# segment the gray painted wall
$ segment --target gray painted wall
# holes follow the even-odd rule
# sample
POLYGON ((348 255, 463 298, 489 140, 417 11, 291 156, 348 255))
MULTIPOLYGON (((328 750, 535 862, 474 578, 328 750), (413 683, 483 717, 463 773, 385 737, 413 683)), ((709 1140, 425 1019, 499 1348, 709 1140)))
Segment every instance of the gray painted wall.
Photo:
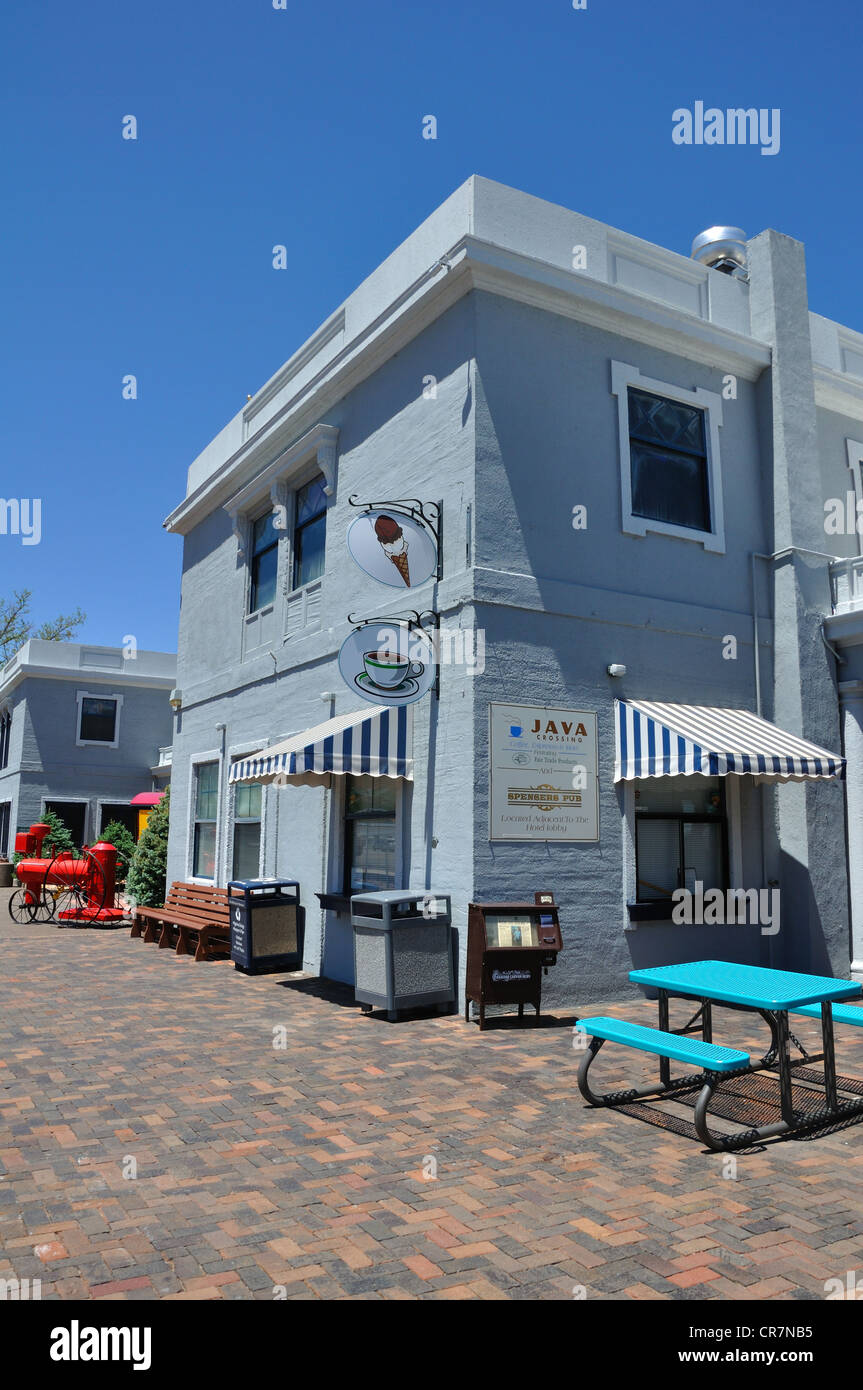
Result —
POLYGON ((17 685, 8 700, 13 715, 9 765, 0 775, 0 801, 12 801, 11 828, 27 827, 41 816, 44 798, 88 802, 87 837, 92 841, 98 832, 98 802, 128 803, 138 792, 151 790, 151 769, 158 761, 159 748, 170 745, 172 737, 172 716, 167 689, 131 686, 119 680, 109 687, 94 680, 91 672, 80 671, 74 680, 28 677, 17 685), (93 694, 122 694, 118 747, 76 746, 78 711, 77 694, 81 689, 93 694))
MULTIPOLYGON (((411 595, 412 606, 439 608, 447 625, 475 625, 486 633, 486 671, 474 679, 462 668, 443 668, 440 704, 429 698, 415 706, 415 781, 403 791, 403 882, 452 891, 463 948, 466 903, 473 898, 520 897, 551 886, 561 902, 566 952, 546 983, 550 1001, 576 1004, 625 993, 630 966, 709 955, 846 973, 849 963, 842 788, 823 784, 775 790, 730 777, 739 887, 758 887, 775 878, 783 895, 780 936, 764 937, 756 927, 696 928, 630 924, 625 904, 632 895, 631 795, 612 784, 614 696, 756 708, 750 556, 773 552, 781 535, 823 550, 821 491, 843 493, 845 421, 814 411, 814 395, 794 391, 794 379, 812 380, 804 297, 797 285, 793 337, 757 383, 738 377, 736 400, 724 400, 720 438, 726 549, 718 555, 691 541, 657 535, 635 538, 621 531, 618 419, 609 363, 621 360, 668 384, 722 393, 725 370, 488 292, 473 290, 321 418, 340 428, 338 481, 329 507, 322 629, 283 642, 284 593, 278 603, 272 649, 241 656, 246 570, 221 507, 185 538, 179 677, 185 704, 175 740, 170 878, 190 872, 192 759, 212 749, 225 761, 320 722, 331 713, 320 692, 337 690, 336 713, 358 707, 338 676, 334 657, 348 629, 346 614, 394 611, 393 598, 356 570, 343 548, 352 492, 372 500, 413 496, 445 499, 445 579, 411 595), (600 843, 580 846, 488 843, 487 705, 497 701, 574 705, 599 715, 600 843), (588 506, 589 529, 573 531, 570 514, 577 503, 588 506), (436 401, 422 399, 422 381, 430 373, 439 381, 436 401), (788 429, 776 435, 772 414, 788 402, 788 429), (471 568, 465 553, 467 506, 473 507, 471 568), (623 682, 605 675, 611 661, 627 665, 623 682), (821 476, 803 480, 820 446, 821 476), (736 638, 737 659, 723 659, 723 642, 736 638), (773 520, 778 497, 786 509, 780 529, 773 520)), ((826 603, 825 563, 794 564, 783 579, 764 561, 756 573, 763 715, 837 750, 839 742, 834 669, 819 634, 826 603), (777 698, 774 641, 782 655, 777 698)), ((266 790, 261 871, 300 879, 308 914, 306 968, 350 979, 350 933, 346 919, 318 911, 314 890, 337 888, 342 788, 266 790)), ((805 271, 784 237, 762 247, 756 334, 766 342, 786 331, 770 306, 805 271)), ((744 290, 736 282, 710 283, 740 332, 744 290)), ((228 875, 230 845, 227 827, 220 843, 219 878, 228 875)), ((231 819, 225 780, 221 804, 231 819)))

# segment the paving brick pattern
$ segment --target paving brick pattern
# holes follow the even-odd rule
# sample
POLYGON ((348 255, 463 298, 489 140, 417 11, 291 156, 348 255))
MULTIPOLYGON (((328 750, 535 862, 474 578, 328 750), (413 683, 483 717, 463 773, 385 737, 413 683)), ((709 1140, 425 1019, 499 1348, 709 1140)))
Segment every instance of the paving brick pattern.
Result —
MULTIPOLYGON (((395 1024, 361 1015, 346 989, 296 977, 243 977, 227 962, 200 965, 114 931, 16 927, 7 919, 4 893, 0 897, 0 1278, 41 1278, 43 1298, 148 1299, 713 1299, 822 1299, 827 1280, 863 1270, 863 1124, 810 1140, 774 1143, 732 1159, 626 1116, 585 1107, 576 1089, 570 1018, 519 1030, 500 1022, 483 1034, 457 1017, 415 1016, 395 1024)), ((599 1085, 639 1084, 657 1064, 607 1048, 593 1070, 599 1085)), ((742 1015, 717 1014, 716 1040, 744 1044, 766 1040, 742 1015)), ((840 1069, 863 1077, 863 1037, 839 1029, 840 1069)), ((655 1005, 631 1001, 602 1004, 602 1010, 655 1025, 655 1005)), ((817 1046, 818 1024, 801 1019, 797 1034, 817 1046)), ((686 1004, 672 1004, 673 1022, 684 1022, 686 1004)))

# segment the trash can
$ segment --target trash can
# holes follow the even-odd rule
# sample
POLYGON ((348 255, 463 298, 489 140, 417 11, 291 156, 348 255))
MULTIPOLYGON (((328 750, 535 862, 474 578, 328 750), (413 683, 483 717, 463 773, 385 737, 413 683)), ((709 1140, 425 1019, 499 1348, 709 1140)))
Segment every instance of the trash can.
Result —
POLYGON ((447 1012, 456 999, 451 933, 451 895, 427 890, 389 890, 351 896, 351 919, 354 937, 355 997, 367 1014, 375 1007, 386 1008, 390 1021, 395 1021, 399 1010, 436 1004, 440 1012, 447 1012))
POLYGON ((269 879, 235 880, 228 884, 230 919, 231 956, 236 969, 251 974, 302 969, 304 931, 303 912, 299 897, 299 884, 296 880, 269 879))

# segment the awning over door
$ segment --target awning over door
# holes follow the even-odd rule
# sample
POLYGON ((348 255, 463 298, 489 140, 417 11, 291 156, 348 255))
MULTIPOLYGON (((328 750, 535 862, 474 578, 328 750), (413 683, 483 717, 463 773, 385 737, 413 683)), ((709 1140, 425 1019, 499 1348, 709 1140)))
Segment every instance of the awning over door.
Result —
POLYGON ((845 760, 745 710, 638 701, 616 701, 616 743, 615 782, 639 778, 700 774, 716 776, 752 774, 771 783, 845 777, 845 760))
POLYGON ((301 785, 329 785, 332 775, 362 775, 412 778, 412 709, 408 706, 363 710, 339 716, 291 737, 233 765, 228 779, 232 783, 272 783, 276 779, 301 785))

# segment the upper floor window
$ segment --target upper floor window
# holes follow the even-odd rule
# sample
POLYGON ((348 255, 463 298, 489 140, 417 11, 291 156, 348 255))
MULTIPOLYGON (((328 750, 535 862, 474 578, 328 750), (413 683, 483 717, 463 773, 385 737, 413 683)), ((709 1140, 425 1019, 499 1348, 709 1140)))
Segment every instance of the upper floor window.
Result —
POLYGON ((254 612, 272 603, 275 598, 277 581, 279 532, 276 528, 277 513, 269 511, 252 524, 251 584, 250 589, 249 611, 254 612))
POLYGON ((77 740, 78 744, 96 743, 116 747, 118 743, 119 710, 121 702, 120 696, 102 697, 78 692, 78 727, 77 740))
POLYGON ((320 577, 324 570, 326 527, 326 495, 324 491, 325 481, 323 475, 319 475, 297 491, 293 543, 293 589, 299 588, 320 577))
POLYGON ((612 392, 618 396, 622 514, 622 530, 641 537, 653 532, 699 542, 707 551, 724 552, 725 547, 718 431, 722 424, 722 403, 720 395, 700 387, 692 390, 648 379, 635 366, 612 362, 612 392))
POLYGON ((629 387, 628 391, 632 511, 636 515, 704 532, 710 531, 710 504, 704 414, 703 410, 629 387))
POLYGON ((8 765, 10 745, 12 716, 10 710, 4 710, 0 715, 0 769, 4 768, 8 765))

